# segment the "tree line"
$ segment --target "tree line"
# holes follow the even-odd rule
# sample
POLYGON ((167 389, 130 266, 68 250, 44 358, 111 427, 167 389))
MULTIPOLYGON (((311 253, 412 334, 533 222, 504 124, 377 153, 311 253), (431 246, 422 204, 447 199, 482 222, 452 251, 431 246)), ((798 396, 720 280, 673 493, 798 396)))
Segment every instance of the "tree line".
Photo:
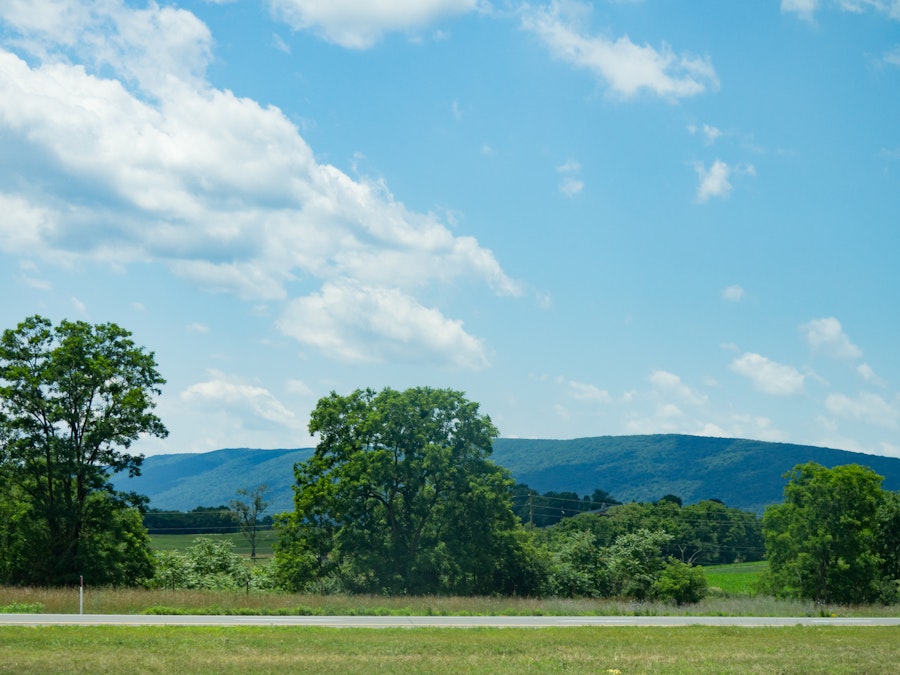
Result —
MULTIPOLYGON (((420 387, 404 391, 368 389, 322 397, 310 416, 309 431, 319 439, 313 456, 294 467, 294 510, 273 517, 278 536, 272 563, 251 574, 230 552, 201 538, 185 553, 152 553, 147 529, 185 528, 174 514, 148 510, 147 498, 115 490, 110 479, 115 473, 139 474, 142 458, 128 450, 141 435, 165 437, 167 430, 153 410, 163 382, 152 353, 134 344, 129 333, 114 324, 58 323, 34 315, 0 337, 0 582, 18 584, 73 584, 81 577, 91 584, 211 587, 227 583, 241 587, 400 594, 484 594, 622 596, 689 602, 703 597, 706 581, 698 565, 768 558, 771 570, 766 585, 773 594, 832 602, 897 602, 900 590, 900 495, 882 490, 880 477, 864 467, 797 466, 786 478, 785 503, 768 508, 762 519, 712 499, 684 506, 675 494, 651 503, 622 504, 600 489, 585 497, 566 492, 539 493, 513 481, 506 470, 489 460, 497 428, 461 391, 420 387)), ((227 509, 201 506, 189 515, 197 530, 223 528, 225 511, 251 536, 264 524, 265 486, 243 490, 227 509)))

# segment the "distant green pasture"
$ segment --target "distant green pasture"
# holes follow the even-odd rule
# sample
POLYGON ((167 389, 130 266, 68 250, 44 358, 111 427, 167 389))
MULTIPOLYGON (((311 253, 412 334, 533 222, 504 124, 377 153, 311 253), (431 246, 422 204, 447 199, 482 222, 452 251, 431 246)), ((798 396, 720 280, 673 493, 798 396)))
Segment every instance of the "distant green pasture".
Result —
POLYGON ((740 563, 726 565, 712 566, 704 568, 709 587, 719 589, 728 595, 743 596, 755 596, 758 592, 761 578, 768 568, 768 564, 765 560, 760 562, 740 563))
MULTIPOLYGON (((241 555, 249 556, 251 552, 249 543, 246 537, 240 533, 228 533, 226 534, 156 534, 150 535, 152 548, 158 550, 183 550, 191 546, 196 538, 207 538, 217 540, 228 540, 233 542, 235 552, 241 555)), ((257 557, 271 557, 274 552, 273 546, 277 540, 277 535, 274 530, 262 530, 257 535, 257 557)))

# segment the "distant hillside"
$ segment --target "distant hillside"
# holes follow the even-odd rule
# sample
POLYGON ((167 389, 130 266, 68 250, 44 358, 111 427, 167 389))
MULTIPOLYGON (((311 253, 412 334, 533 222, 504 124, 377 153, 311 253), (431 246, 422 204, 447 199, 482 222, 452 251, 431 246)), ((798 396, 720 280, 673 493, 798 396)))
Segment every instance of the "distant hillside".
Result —
MULTIPOLYGON (((826 466, 856 463, 870 467, 885 478, 884 488, 900 491, 900 459, 816 447, 745 440, 675 435, 649 435, 641 436, 611 436, 566 440, 497 439, 492 460, 509 470, 515 479, 539 491, 573 491, 583 496, 600 487, 622 501, 652 501, 673 493, 688 503, 710 498, 719 499, 729 506, 762 512, 766 505, 781 502, 784 483, 783 474, 797 464, 813 460, 826 466)), ((198 454, 157 455, 146 458, 141 478, 116 477, 118 489, 133 490, 150 497, 152 507, 167 510, 190 510, 196 507, 227 504, 241 487, 269 484, 271 505, 267 513, 276 513, 292 509, 293 465, 311 456, 313 449, 258 450, 245 448, 220 450, 198 454)))
POLYGON ((270 505, 265 515, 278 513, 292 509, 293 464, 311 457, 313 449, 289 449, 267 450, 241 448, 237 449, 223 449, 205 453, 156 455, 144 459, 141 476, 133 479, 118 476, 114 482, 119 489, 133 491, 149 496, 151 508, 187 511, 199 506, 227 505, 230 500, 237 498, 237 489, 252 488, 262 484, 268 484, 270 505))
POLYGON ((854 463, 869 467, 885 478, 884 489, 900 490, 900 459, 811 446, 745 440, 679 435, 645 435, 641 436, 607 436, 560 441, 550 440, 499 439, 495 442, 493 457, 495 462, 508 468, 516 479, 541 492, 567 490, 587 495, 596 488, 604 489, 621 501, 654 501, 667 494, 679 495, 685 504, 712 498, 719 499, 729 506, 760 512, 768 505, 782 502, 785 481, 782 476, 797 464, 813 461, 828 467, 854 463))

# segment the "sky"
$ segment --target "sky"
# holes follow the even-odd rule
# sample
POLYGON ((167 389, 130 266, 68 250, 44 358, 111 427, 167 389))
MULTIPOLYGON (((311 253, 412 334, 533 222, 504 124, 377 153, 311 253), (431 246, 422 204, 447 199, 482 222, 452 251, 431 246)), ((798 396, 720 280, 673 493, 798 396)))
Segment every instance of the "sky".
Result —
POLYGON ((147 454, 207 451, 225 447, 310 448, 307 418, 321 396, 364 388, 449 387, 478 402, 506 437, 559 439, 619 434, 680 433, 808 444, 900 457, 900 270, 900 0, 599 0, 595 2, 492 0, 242 0, 228 1, 0 0, 0 328, 13 328, 28 316, 119 324, 156 357, 165 385, 156 410, 170 431, 167 439, 141 439, 132 449, 147 454))

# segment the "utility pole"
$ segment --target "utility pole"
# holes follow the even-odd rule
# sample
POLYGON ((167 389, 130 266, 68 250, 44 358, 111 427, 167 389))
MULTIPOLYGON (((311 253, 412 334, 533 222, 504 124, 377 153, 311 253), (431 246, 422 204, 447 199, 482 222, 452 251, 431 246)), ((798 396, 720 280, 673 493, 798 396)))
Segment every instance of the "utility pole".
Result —
POLYGON ((529 522, 530 530, 534 530, 534 494, 530 492, 529 495, 529 522))

